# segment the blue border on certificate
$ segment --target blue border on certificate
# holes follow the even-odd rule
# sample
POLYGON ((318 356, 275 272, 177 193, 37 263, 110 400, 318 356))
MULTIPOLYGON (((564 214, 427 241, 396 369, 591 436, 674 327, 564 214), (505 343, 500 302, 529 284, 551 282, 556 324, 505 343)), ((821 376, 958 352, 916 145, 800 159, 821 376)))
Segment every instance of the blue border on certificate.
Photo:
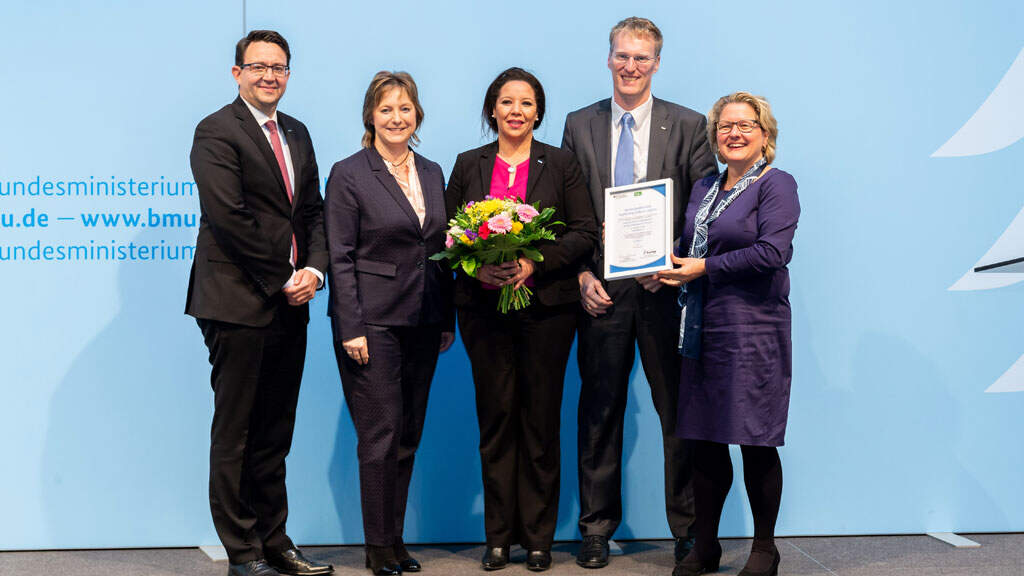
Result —
MULTIPOLYGON (((670 254, 673 241, 672 234, 672 208, 670 203, 674 192, 671 187, 673 183, 670 179, 662 179, 656 181, 640 182, 627 186, 630 188, 654 191, 667 199, 665 219, 667 247, 664 254, 645 264, 634 266, 618 266, 605 262, 604 276, 608 279, 612 279, 616 276, 623 278, 648 274, 671 268, 670 254)), ((614 189, 606 189, 606 206, 609 199, 617 194, 629 194, 628 190, 618 190, 619 186, 614 189)))

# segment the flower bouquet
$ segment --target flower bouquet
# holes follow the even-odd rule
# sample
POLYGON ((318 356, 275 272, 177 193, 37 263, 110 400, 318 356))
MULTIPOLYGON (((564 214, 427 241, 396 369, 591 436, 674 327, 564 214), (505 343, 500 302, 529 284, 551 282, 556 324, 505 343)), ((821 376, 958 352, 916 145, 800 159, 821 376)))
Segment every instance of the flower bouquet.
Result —
MULTIPOLYGON (((534 261, 543 261, 543 256, 536 246, 539 241, 555 239, 555 233, 545 226, 563 223, 549 221, 556 211, 552 206, 539 211, 536 206, 518 202, 513 199, 499 199, 488 196, 482 201, 465 203, 450 221, 446 237, 446 249, 431 256, 431 260, 450 259, 452 270, 460 267, 468 275, 475 278, 478 270, 483 264, 498 264, 515 260, 521 255, 534 261)), ((525 284, 516 290, 511 284, 501 286, 498 308, 500 312, 507 313, 509 309, 520 310, 529 305, 532 292, 525 284)))

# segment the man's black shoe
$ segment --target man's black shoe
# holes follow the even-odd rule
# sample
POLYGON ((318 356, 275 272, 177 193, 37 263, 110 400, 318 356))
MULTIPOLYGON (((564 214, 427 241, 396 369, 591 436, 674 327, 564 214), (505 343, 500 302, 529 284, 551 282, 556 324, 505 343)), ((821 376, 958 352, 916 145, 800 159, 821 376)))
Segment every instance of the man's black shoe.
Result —
POLYGON ((267 553, 267 562, 281 574, 292 576, 318 576, 333 573, 333 565, 308 560, 303 555, 297 548, 291 548, 278 553, 267 553))
POLYGON ((595 569, 602 568, 608 565, 609 557, 609 545, 607 537, 599 535, 590 535, 583 538, 577 555, 576 562, 580 567, 595 569))
POLYGON ((497 546, 499 547, 492 547, 488 546, 482 559, 482 566, 485 570, 489 571, 501 569, 506 567, 509 561, 509 547, 497 546))
POLYGON ((548 570, 551 566, 552 560, 550 551, 546 550, 529 550, 527 554, 527 569, 536 572, 548 570))
POLYGON ((280 576, 280 573, 273 568, 265 560, 261 559, 239 564, 229 564, 228 576, 280 576))

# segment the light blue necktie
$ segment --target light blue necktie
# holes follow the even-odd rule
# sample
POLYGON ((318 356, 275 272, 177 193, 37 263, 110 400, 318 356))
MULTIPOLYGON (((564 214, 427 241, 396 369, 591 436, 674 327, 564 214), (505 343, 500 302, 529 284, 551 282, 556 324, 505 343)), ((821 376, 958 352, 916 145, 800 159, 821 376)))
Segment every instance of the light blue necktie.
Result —
POLYGON ((620 186, 634 184, 634 163, 633 159, 634 151, 634 141, 632 131, 634 120, 630 113, 627 112, 622 116, 621 121, 622 127, 616 153, 614 179, 614 186, 620 186))

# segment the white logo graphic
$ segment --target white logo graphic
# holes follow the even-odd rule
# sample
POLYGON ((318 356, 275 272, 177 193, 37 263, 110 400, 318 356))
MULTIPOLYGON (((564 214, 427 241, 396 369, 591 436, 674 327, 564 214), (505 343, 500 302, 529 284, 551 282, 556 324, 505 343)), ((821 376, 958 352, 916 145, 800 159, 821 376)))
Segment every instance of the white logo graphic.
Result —
MULTIPOLYGON (((974 114, 953 137, 932 154, 933 157, 958 157, 987 154, 1012 145, 1024 136, 1024 114, 1020 114, 1020 106, 1024 99, 1024 48, 991 94, 974 114)), ((958 291, 984 290, 1012 285, 1024 280, 1024 207, 992 246, 949 290, 958 291)), ((985 392, 1005 392, 1024 391, 1024 355, 989 388, 985 392)))

